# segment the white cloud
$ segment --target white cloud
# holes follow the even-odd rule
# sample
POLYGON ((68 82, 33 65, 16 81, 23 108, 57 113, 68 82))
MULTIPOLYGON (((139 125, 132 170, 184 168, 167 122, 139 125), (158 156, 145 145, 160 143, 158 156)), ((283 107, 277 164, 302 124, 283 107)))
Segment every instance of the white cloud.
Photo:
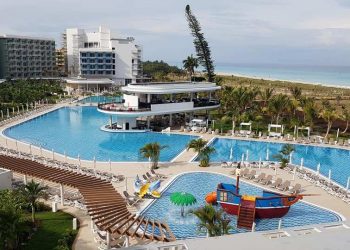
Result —
POLYGON ((350 63, 350 56, 343 56, 348 50, 350 42, 350 0, 237 0, 233 1, 223 0, 191 0, 149 0, 145 1, 135 0, 105 0, 98 2, 91 0, 58 0, 54 1, 44 0, 16 0, 11 1, 1 0, 0 5, 1 12, 0 19, 0 33, 5 33, 53 37, 59 40, 60 34, 67 27, 96 28, 101 24, 128 36, 133 36, 143 45, 145 50, 144 57, 152 59, 158 58, 172 61, 179 61, 193 51, 192 39, 186 21, 184 11, 186 4, 190 2, 192 10, 199 20, 213 50, 214 57, 217 62, 226 61, 232 58, 237 61, 242 60, 261 61, 269 54, 270 60, 278 60, 280 54, 284 54, 285 58, 292 57, 297 53, 301 62, 314 58, 315 63, 319 62, 318 57, 323 58, 331 54, 332 50, 337 51, 332 58, 338 58, 339 64, 350 63), (316 48, 317 52, 308 57, 306 52, 316 48))

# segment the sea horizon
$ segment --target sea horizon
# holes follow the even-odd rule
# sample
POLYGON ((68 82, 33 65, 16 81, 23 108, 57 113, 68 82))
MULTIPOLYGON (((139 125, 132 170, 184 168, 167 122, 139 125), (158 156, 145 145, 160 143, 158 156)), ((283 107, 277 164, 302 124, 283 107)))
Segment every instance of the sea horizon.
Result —
MULTIPOLYGON (((350 88, 350 66, 320 65, 287 65, 275 64, 231 63, 215 63, 215 73, 219 75, 231 75, 252 78, 258 79, 273 80, 286 81, 326 86, 350 88)), ((177 66, 182 68, 182 63, 176 62, 172 62, 177 66)))

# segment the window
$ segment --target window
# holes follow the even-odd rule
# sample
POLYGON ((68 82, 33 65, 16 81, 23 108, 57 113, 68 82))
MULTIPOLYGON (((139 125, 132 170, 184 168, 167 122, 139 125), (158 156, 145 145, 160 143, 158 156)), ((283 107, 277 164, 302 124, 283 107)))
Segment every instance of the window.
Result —
POLYGON ((102 53, 98 53, 98 57, 103 57, 103 54, 102 53))
POLYGON ((98 59, 98 63, 103 63, 103 60, 102 59, 98 59))
POLYGON ((88 48, 88 43, 84 43, 84 48, 88 48))
POLYGON ((113 69, 113 75, 115 75, 115 71, 113 69))
POLYGON ((220 191, 220 201, 226 202, 227 200, 227 192, 220 191))
POLYGON ((112 57, 115 58, 115 54, 113 52, 112 57))
POLYGON ((106 56, 107 57, 111 57, 111 53, 106 53, 105 57, 106 56))
POLYGON ((111 60, 110 59, 106 59, 105 62, 107 63, 111 63, 111 60))
POLYGON ((132 79, 125 79, 125 84, 131 84, 132 83, 132 79))
POLYGON ((81 56, 82 57, 86 57, 88 55, 86 53, 82 53, 81 56))
POLYGON ((110 75, 111 73, 111 71, 109 70, 105 72, 107 73, 106 74, 110 75))

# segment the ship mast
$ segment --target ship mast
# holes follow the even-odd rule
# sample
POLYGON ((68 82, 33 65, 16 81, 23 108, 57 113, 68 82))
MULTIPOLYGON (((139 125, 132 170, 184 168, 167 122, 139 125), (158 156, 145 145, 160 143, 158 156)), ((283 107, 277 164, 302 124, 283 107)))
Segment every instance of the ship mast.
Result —
POLYGON ((239 182, 241 167, 241 163, 239 162, 237 166, 236 173, 236 193, 238 196, 239 192, 239 182))

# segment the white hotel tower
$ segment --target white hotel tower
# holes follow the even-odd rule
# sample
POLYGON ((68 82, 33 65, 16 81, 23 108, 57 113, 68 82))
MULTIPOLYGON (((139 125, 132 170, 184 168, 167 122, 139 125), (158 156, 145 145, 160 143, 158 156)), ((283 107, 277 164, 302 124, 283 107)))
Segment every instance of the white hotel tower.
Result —
MULTIPOLYGON (((76 84, 82 83, 82 86, 89 84, 88 79, 108 79, 117 84, 124 85, 131 83, 136 83, 142 76, 142 66, 141 62, 142 58, 142 48, 134 42, 134 38, 130 37, 123 38, 119 37, 112 37, 111 32, 109 29, 100 26, 98 32, 87 32, 83 29, 73 28, 66 29, 67 62, 68 66, 68 72, 70 77, 79 77, 87 79, 85 82, 81 80, 76 80, 76 84)), ((69 83, 74 84, 74 80, 70 80, 69 83)))

